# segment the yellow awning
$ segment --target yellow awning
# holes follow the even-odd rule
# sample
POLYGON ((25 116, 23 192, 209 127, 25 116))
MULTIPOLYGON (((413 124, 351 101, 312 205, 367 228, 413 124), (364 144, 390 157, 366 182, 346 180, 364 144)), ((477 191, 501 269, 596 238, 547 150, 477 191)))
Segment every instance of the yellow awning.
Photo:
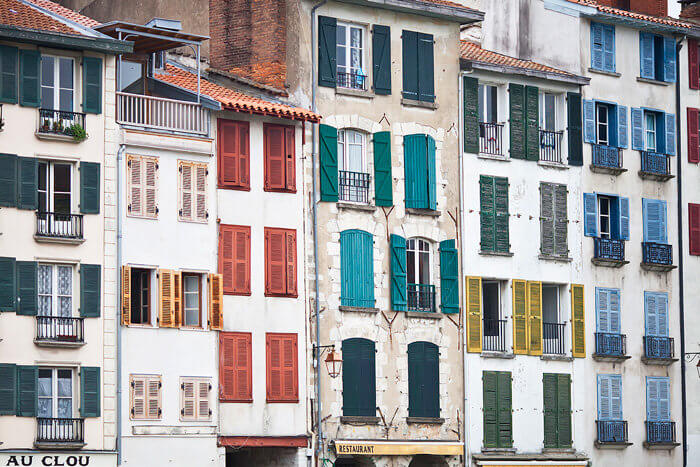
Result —
POLYGON ((463 444, 459 441, 373 441, 351 440, 336 440, 335 445, 336 455, 363 455, 367 456, 388 455, 417 455, 421 454, 450 456, 463 454, 463 444))

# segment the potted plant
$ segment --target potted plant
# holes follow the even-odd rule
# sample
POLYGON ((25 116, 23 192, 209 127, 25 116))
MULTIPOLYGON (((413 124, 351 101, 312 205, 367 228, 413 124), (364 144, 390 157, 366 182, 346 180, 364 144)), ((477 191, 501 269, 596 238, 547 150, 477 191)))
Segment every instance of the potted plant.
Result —
POLYGON ((50 124, 49 119, 44 119, 43 123, 41 127, 41 131, 45 133, 49 132, 50 128, 50 124))
POLYGON ((87 139, 87 134, 83 126, 77 123, 75 123, 66 129, 67 134, 71 135, 76 142, 81 142, 87 139))

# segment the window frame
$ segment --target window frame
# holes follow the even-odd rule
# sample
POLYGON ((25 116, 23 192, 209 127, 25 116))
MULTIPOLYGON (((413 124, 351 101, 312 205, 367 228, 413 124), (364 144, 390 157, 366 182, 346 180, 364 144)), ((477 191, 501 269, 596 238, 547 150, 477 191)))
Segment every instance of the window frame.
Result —
POLYGON ((612 197, 604 195, 598 195, 597 198, 598 209, 597 211, 598 233, 598 237, 604 239, 612 239, 612 224, 613 220, 612 211, 612 205, 613 201, 612 197), (603 222, 602 223, 603 218, 606 218, 608 223, 608 228, 606 232, 603 232, 602 226, 603 222), (607 204, 607 214, 603 214, 602 206, 605 201, 607 204))
POLYGON ((180 385, 179 396, 180 413, 179 420, 183 422, 193 422, 210 421, 213 417, 213 413, 211 395, 213 388, 212 378, 208 377, 180 377, 179 380, 180 385), (194 401, 193 414, 191 417, 184 414, 185 406, 185 389, 184 385, 189 383, 193 384, 193 395, 194 401), (200 403, 202 398, 201 391, 201 384, 207 384, 208 386, 206 397, 208 409, 208 413, 204 416, 200 413, 201 407, 200 403))
POLYGON ((162 397, 163 393, 162 380, 162 376, 153 374, 130 374, 129 379, 129 420, 162 420, 162 397), (136 416, 134 411, 135 401, 135 380, 142 380, 144 385, 144 393, 143 397, 144 401, 144 416, 136 416), (149 395, 148 397, 149 385, 154 382, 158 382, 158 391, 156 401, 158 411, 158 415, 154 417, 149 415, 149 395))
POLYGON ((36 392, 37 408, 36 418, 67 419, 76 418, 77 409, 76 402, 80 402, 76 392, 76 381, 77 381, 75 368, 65 367, 39 367, 37 374, 37 388, 36 392), (70 400, 71 402, 71 417, 58 417, 59 399, 68 399, 68 396, 59 396, 58 391, 58 372, 65 371, 70 372, 71 390, 70 400), (38 381, 41 378, 40 373, 43 371, 51 371, 51 396, 41 396, 38 381), (39 399, 51 399, 51 415, 48 417, 42 417, 39 412, 39 399))
MULTIPOLYGON (((157 280, 155 282, 154 280, 154 270, 149 268, 144 268, 130 267, 130 297, 132 301, 130 304, 130 326, 140 326, 153 327, 153 314, 154 302, 153 297, 154 291, 157 290, 157 280), (147 319, 139 323, 134 323, 133 316, 134 309, 133 300, 135 295, 134 276, 136 274, 148 277, 148 292, 147 319), (153 288, 153 283, 156 282, 156 289, 153 288)), ((139 292, 139 296, 143 297, 143 287, 139 292)), ((143 309, 141 309, 141 316, 143 319, 143 309)), ((139 306, 143 308, 143 303, 139 306)))
POLYGON ((428 285, 434 285, 433 269, 434 263, 434 255, 432 243, 431 241, 422 237, 411 237, 406 239, 406 244, 407 284, 428 285), (413 254, 414 256, 413 260, 414 264, 413 266, 414 278, 419 279, 420 277, 421 265, 424 260, 424 255, 421 253, 427 253, 427 259, 428 263, 427 268, 429 277, 427 283, 416 281, 414 282, 410 281, 408 263, 409 265, 409 252, 413 254), (427 250, 421 250, 420 247, 424 245, 427 247, 427 250), (410 246, 413 241, 414 249, 410 246))
POLYGON ((341 20, 336 20, 336 36, 335 40, 336 54, 336 86, 345 89, 357 89, 350 86, 341 86, 338 78, 341 66, 346 70, 341 73, 345 73, 349 76, 353 76, 353 67, 356 76, 364 81, 363 91, 369 79, 369 72, 367 64, 367 60, 369 49, 367 29, 367 25, 341 20), (360 55, 361 63, 359 69, 351 66, 352 50, 359 48, 351 46, 351 33, 352 29, 356 29, 360 31, 361 35, 361 40, 360 55), (341 45, 338 42, 338 32, 341 27, 345 28, 345 35, 344 33, 345 44, 341 45), (345 65, 339 65, 338 57, 340 56, 339 50, 344 48, 345 65), (360 76, 359 71, 365 73, 360 76))
POLYGON ((76 86, 77 82, 76 65, 77 59, 73 57, 49 54, 41 54, 40 63, 40 108, 48 110, 71 112, 76 112, 77 93, 76 86), (72 83, 72 88, 61 88, 60 73, 61 69, 60 64, 63 60, 67 60, 71 62, 72 83), (43 67, 45 58, 52 60, 53 74, 53 86, 44 85, 43 67), (71 110, 60 109, 60 97, 61 91, 69 91, 71 92, 71 110), (53 104, 51 108, 45 106, 43 100, 43 89, 52 89, 53 97, 53 104))
POLYGON ((37 265, 37 276, 39 273, 39 268, 44 267, 51 267, 51 294, 40 293, 40 283, 37 277, 37 316, 46 317, 63 317, 59 313, 59 307, 58 305, 60 297, 70 297, 71 301, 71 314, 65 317, 76 317, 76 298, 79 299, 79 289, 76 297, 76 283, 77 269, 74 264, 66 263, 39 262, 37 265), (65 266, 71 270, 71 292, 70 296, 58 293, 58 269, 65 266), (43 296, 49 296, 51 299, 51 314, 45 315, 41 313, 41 305, 39 299, 43 296))
POLYGON ((203 279, 203 274, 187 271, 181 271, 181 307, 182 319, 181 328, 198 329, 204 329, 203 316, 203 287, 202 283, 203 279), (186 295, 187 295, 185 282, 187 278, 195 278, 197 281, 197 292, 196 290, 198 305, 198 324, 194 325, 186 323, 187 310, 186 305, 186 295))
MULTIPOLYGON (((506 331, 502 337, 500 334, 500 321, 505 318, 503 313, 504 309, 503 305, 504 303, 502 287, 504 281, 496 279, 482 279, 481 284, 481 308, 482 340, 486 337, 500 337, 505 341, 507 338, 508 333, 506 331), (497 293, 497 302, 496 306, 497 314, 495 318, 497 324, 489 331, 495 331, 495 335, 491 333, 487 334, 487 327, 485 324, 485 320, 494 320, 493 316, 487 318, 485 311, 486 309, 486 299, 487 295, 485 292, 485 286, 495 286, 497 293)), ((482 349, 484 345, 482 341, 482 349)))
POLYGON ((77 178, 74 173, 75 169, 75 163, 71 161, 44 159, 37 159, 37 210, 41 212, 55 213, 56 194, 69 196, 69 212, 64 214, 73 214, 75 210, 76 200, 77 195, 74 184, 77 178), (61 166, 67 166, 69 178, 68 183, 70 190, 69 192, 58 191, 55 189, 56 165, 61 166), (46 186, 41 190, 39 172, 45 170, 45 177, 46 186), (43 197, 47 210, 43 211, 39 208, 41 203, 43 197))
POLYGON ((610 146, 611 142, 611 135, 610 131, 611 127, 610 114, 610 106, 607 104, 599 102, 595 102, 596 116, 595 124, 596 130, 596 144, 606 146, 610 146), (605 126, 605 140, 601 136, 601 126, 605 126), (605 122, 601 121, 601 116, 605 114, 605 122))
POLYGON ((499 103, 499 85, 491 83, 479 83, 478 86, 479 114, 479 123, 487 123, 494 124, 498 123, 499 111, 498 105, 499 103), (494 114, 490 120, 488 114, 492 112, 494 114))
POLYGON ((658 146, 658 136, 659 138, 657 120, 658 117, 655 112, 647 111, 645 109, 644 114, 644 145, 645 151, 652 152, 657 152, 658 146), (649 122, 653 122, 653 128, 650 128, 649 122), (653 147, 649 142, 650 136, 653 143, 653 147))
POLYGON ((360 136, 361 140, 360 144, 361 148, 361 164, 362 170, 358 171, 361 173, 369 173, 367 151, 367 135, 364 131, 349 127, 347 128, 338 128, 338 171, 346 171, 351 172, 346 168, 350 159, 349 155, 350 151, 348 150, 351 144, 358 144, 356 143, 350 143, 346 137, 346 133, 353 133, 360 136), (342 144, 342 155, 341 157, 340 150, 342 144))

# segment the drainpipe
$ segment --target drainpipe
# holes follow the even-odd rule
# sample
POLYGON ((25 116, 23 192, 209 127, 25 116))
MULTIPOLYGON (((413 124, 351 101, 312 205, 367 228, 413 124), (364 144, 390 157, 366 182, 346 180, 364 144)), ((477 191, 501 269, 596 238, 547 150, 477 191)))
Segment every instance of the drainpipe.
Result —
POLYGON ((118 276, 117 285, 117 305, 116 344, 117 360, 116 379, 117 401, 116 400, 117 414, 116 420, 117 426, 117 435, 116 439, 117 457, 117 465, 121 465, 122 457, 122 410, 121 412, 122 400, 121 367, 122 361, 121 330, 121 325, 120 321, 122 302, 121 304, 122 297, 120 292, 121 288, 122 238, 121 193, 121 173, 123 156, 127 145, 121 143, 117 155, 116 185, 117 187, 116 206, 117 226, 117 258, 116 271, 118 276))

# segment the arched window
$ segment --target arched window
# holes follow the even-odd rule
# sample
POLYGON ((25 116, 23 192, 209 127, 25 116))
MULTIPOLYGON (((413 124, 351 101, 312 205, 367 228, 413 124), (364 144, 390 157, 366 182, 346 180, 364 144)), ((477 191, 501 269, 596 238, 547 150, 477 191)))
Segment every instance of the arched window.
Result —
POLYGON ((352 229, 341 232, 340 239, 341 263, 341 306, 373 308, 375 304, 374 293, 373 250, 373 242, 372 235, 362 230, 352 229))
POLYGON ((342 341, 343 372, 342 376, 343 388, 343 416, 376 416, 375 354, 375 345, 373 341, 361 338, 351 338, 342 341))
POLYGON ((369 199, 369 174, 367 156, 366 133, 352 129, 340 129, 338 132, 338 166, 339 188, 339 200, 352 202, 367 203, 369 199))
POLYGON ((435 288, 432 282, 431 266, 432 262, 432 250, 430 242, 424 239, 418 238, 407 239, 406 246, 407 295, 409 311, 420 311, 435 312, 435 288))
POLYGON ((414 342, 408 345, 408 368, 409 402, 409 417, 419 417, 440 418, 439 381, 439 350, 437 345, 429 342, 414 342))

